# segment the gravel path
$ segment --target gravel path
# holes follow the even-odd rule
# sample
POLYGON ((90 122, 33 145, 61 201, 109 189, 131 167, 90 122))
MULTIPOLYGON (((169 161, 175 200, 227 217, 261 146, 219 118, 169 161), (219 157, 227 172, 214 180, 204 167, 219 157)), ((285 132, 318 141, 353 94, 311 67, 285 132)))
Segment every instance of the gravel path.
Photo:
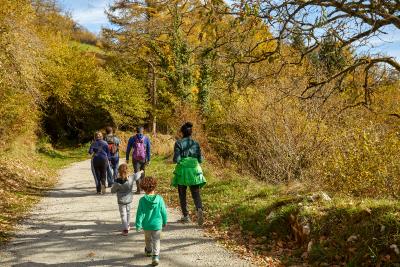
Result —
MULTIPOLYGON (((49 193, 33 211, 31 216, 20 225, 18 233, 8 246, 0 252, 0 266, 36 267, 43 266, 149 266, 151 259, 145 257, 143 253, 144 247, 144 237, 143 233, 130 232, 128 238, 120 235, 121 224, 115 196, 108 193, 103 196, 95 195, 94 184, 90 169, 90 161, 84 161, 72 165, 62 171, 58 186, 49 193)), ((179 212, 169 209, 169 224, 162 234, 160 266, 252 266, 247 262, 242 260, 233 255, 211 239, 203 236, 203 231, 194 225, 183 225, 175 222, 179 219, 179 212)), ((133 223, 139 197, 135 195, 132 207, 132 221, 133 223)))

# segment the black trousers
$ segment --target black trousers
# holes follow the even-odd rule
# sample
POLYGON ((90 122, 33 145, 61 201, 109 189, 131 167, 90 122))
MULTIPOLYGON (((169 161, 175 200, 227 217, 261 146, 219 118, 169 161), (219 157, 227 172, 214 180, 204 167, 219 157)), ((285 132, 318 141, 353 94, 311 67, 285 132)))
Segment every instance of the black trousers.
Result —
POLYGON ((140 171, 144 171, 143 172, 139 180, 136 181, 137 193, 139 193, 141 191, 140 184, 141 179, 145 177, 145 173, 146 161, 138 161, 132 160, 134 171, 135 173, 140 171))
POLYGON ((97 157, 93 158, 93 167, 96 175, 97 181, 98 179, 96 190, 98 191, 96 192, 101 192, 101 185, 105 185, 107 174, 107 170, 108 164, 107 159, 99 158, 95 158, 97 157))
MULTIPOLYGON (((187 186, 182 185, 178 185, 178 189, 180 204, 183 215, 186 216, 188 215, 187 205, 186 194, 187 190, 187 186)), ((202 206, 202 202, 200 194, 200 187, 198 186, 199 185, 189 186, 193 200, 196 207, 196 210, 204 208, 202 206)))

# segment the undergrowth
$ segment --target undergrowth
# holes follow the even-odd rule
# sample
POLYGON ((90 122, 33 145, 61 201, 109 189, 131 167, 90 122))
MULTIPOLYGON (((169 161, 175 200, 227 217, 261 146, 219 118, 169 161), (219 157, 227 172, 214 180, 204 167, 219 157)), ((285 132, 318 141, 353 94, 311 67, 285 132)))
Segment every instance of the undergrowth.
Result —
MULTIPOLYGON (((399 266, 399 257, 396 253, 393 245, 400 246, 400 203, 394 200, 362 199, 334 196, 331 201, 318 198, 316 194, 303 189, 292 190, 285 186, 271 186, 248 176, 241 176, 228 169, 218 169, 210 164, 205 164, 204 171, 208 182, 202 191, 202 195, 207 219, 205 226, 207 231, 238 252, 244 255, 251 255, 260 266, 279 265, 293 265, 306 263, 315 266, 378 266, 399 266), (304 225, 309 225, 311 232, 298 240, 295 229, 304 225), (271 258, 279 259, 279 264, 271 258)), ((174 167, 170 158, 158 156, 152 160, 147 173, 158 177, 159 185, 158 189, 169 205, 178 206, 178 196, 176 189, 169 187, 174 167)))
POLYGON ((84 146, 75 148, 61 149, 54 149, 50 145, 43 143, 36 144, 21 138, 0 156, 0 245, 9 239, 17 222, 22 219, 34 204, 37 203, 41 196, 57 182, 57 170, 73 162, 86 158, 88 146, 84 146))

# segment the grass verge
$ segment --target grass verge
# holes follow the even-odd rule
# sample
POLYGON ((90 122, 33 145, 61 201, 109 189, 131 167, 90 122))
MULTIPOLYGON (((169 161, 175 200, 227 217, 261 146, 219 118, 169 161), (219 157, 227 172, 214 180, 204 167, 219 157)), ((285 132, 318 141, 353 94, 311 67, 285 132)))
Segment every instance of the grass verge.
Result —
POLYGON ((87 154, 87 146, 71 149, 54 149, 49 145, 41 144, 37 145, 27 142, 16 142, 16 144, 0 156, 0 244, 4 243, 11 237, 14 227, 18 221, 22 219, 34 204, 36 204, 45 191, 54 186, 57 181, 57 171, 61 168, 71 163, 85 159, 87 154))
MULTIPOLYGON (((241 176, 228 169, 217 169, 209 164, 204 164, 204 171, 208 182, 202 191, 202 195, 207 219, 205 227, 208 232, 235 251, 245 256, 250 256, 257 265, 264 266, 283 265, 287 266, 300 264, 324 266, 397 266, 400 260, 396 250, 400 243, 400 201, 390 200, 364 199, 353 199, 345 197, 324 198, 321 194, 294 189, 283 186, 271 186, 246 176, 241 176)), ((153 175, 159 179, 159 190, 169 205, 178 206, 177 191, 169 186, 174 167, 169 158, 158 156, 152 160, 147 173, 153 175)))

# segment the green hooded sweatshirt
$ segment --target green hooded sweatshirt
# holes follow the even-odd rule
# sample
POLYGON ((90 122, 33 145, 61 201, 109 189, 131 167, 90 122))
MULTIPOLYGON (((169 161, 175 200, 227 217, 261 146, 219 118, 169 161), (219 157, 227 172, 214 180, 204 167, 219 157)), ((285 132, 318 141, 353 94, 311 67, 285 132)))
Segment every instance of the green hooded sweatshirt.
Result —
POLYGON ((162 197, 158 195, 149 195, 147 194, 140 199, 136 215, 136 229, 139 230, 143 229, 146 230, 151 230, 155 231, 160 230, 167 224, 167 212, 166 207, 164 201, 162 197))

